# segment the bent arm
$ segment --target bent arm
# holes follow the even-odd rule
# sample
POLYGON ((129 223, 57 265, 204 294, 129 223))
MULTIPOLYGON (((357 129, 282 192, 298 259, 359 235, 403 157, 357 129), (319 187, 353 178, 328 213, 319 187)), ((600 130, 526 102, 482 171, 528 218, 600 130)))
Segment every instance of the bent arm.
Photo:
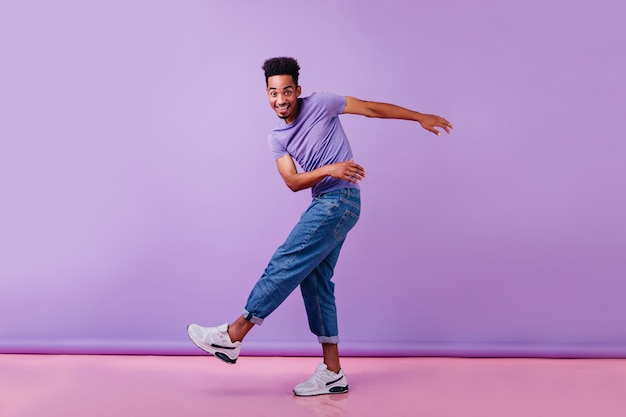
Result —
POLYGON ((454 126, 444 118, 436 115, 425 114, 392 104, 361 100, 353 97, 347 96, 343 113, 348 114, 356 114, 374 118, 397 119, 415 121, 420 123, 424 129, 428 130, 440 136, 439 131, 434 128, 438 127, 449 133, 454 126))
POLYGON ((314 170, 306 172, 297 172, 294 161, 290 155, 284 155, 276 160, 278 171, 288 187, 295 192, 312 187, 319 182, 328 176, 330 176, 356 183, 365 177, 365 173, 364 168, 354 162, 353 160, 340 162, 323 166, 314 170))

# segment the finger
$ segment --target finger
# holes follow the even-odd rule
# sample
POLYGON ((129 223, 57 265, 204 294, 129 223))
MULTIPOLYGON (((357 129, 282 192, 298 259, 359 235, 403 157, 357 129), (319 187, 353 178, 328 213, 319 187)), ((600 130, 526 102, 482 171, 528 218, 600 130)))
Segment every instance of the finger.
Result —
POLYGON ((441 134, 440 132, 433 127, 429 127, 426 129, 438 136, 442 135, 441 134))
POLYGON ((364 178, 357 172, 347 172, 346 175, 347 180, 351 182, 356 183, 364 178))
POLYGON ((361 167, 355 166, 353 166, 349 168, 348 171, 351 175, 358 175, 363 176, 365 172, 365 170, 361 167))
POLYGON ((346 177, 345 179, 350 182, 355 183, 357 183, 357 179, 356 179, 348 174, 347 172, 345 176, 346 177))
POLYGON ((352 178, 358 178, 362 176, 357 170, 351 170, 346 173, 346 175, 352 178))

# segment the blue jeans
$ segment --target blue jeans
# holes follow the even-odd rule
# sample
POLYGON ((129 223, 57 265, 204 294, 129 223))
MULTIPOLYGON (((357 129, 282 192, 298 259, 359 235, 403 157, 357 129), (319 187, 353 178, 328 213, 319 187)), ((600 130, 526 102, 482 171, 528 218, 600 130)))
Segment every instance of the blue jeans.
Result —
POLYGON ((259 324, 277 308, 299 284, 308 317, 310 331, 318 336, 319 343, 338 343, 338 331, 334 289, 334 284, 331 280, 341 249, 347 234, 357 223, 360 213, 360 189, 347 188, 328 192, 316 197, 304 213, 285 241, 275 252, 263 274, 252 289, 242 315, 252 323, 259 324))

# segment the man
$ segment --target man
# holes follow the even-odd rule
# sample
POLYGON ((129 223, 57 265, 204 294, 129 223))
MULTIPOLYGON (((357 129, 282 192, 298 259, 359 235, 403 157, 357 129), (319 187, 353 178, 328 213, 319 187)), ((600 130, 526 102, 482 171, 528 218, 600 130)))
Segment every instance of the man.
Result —
POLYGON ((359 183, 365 176, 365 169, 354 161, 350 145, 339 120, 339 115, 345 113, 379 118, 402 119, 419 122, 423 128, 440 136, 439 128, 449 133, 453 126, 442 117, 415 112, 392 104, 363 101, 352 97, 326 93, 316 93, 300 99, 301 89, 298 80, 300 67, 295 59, 286 57, 267 59, 262 67, 265 73, 267 97, 272 108, 281 120, 269 136, 269 144, 276 160, 278 171, 289 188, 294 191, 311 188, 313 200, 283 244, 278 248, 261 277, 252 289, 242 314, 234 322, 215 327, 203 327, 192 323, 188 328, 189 337, 198 347, 228 363, 234 364, 238 357, 243 339, 256 323, 260 325, 299 285, 303 297, 310 328, 322 345, 323 361, 310 379, 296 386, 293 392, 299 396, 307 396, 348 392, 347 378, 340 365, 338 349, 338 331, 332 274, 348 231, 357 223, 360 213, 360 196, 359 183), (302 167, 303 172, 298 172, 294 160, 302 167))

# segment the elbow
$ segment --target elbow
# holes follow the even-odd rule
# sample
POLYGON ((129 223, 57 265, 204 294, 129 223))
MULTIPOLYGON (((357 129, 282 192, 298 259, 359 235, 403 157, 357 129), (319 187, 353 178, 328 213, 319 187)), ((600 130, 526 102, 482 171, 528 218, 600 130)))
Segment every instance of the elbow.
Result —
POLYGON ((301 190, 303 188, 295 181, 293 181, 285 180, 285 183, 288 188, 293 192, 296 192, 301 190))

